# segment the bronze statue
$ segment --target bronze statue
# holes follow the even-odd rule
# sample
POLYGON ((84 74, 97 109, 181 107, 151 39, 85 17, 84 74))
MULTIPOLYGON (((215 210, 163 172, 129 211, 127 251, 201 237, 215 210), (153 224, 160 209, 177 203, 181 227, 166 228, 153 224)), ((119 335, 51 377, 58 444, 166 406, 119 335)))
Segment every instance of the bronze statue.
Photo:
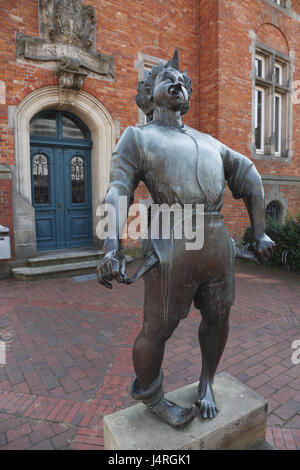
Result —
MULTIPOLYGON (((165 203, 169 205, 204 204, 204 247, 196 251, 185 250, 185 239, 149 239, 144 245, 144 263, 135 279, 143 274, 145 283, 144 318, 142 329, 133 346, 133 360, 136 376, 131 388, 132 397, 141 401, 155 414, 175 428, 183 427, 193 419, 198 408, 203 418, 213 418, 218 411, 212 388, 215 374, 228 337, 228 320, 230 309, 234 301, 234 278, 235 246, 224 225, 221 211, 226 180, 235 198, 243 198, 252 224, 256 254, 262 261, 272 254, 274 243, 265 233, 264 192, 261 179, 253 163, 246 157, 232 150, 214 138, 182 124, 182 115, 188 111, 191 92, 191 82, 186 73, 180 73, 178 54, 176 50, 174 56, 167 64, 158 63, 138 85, 137 103, 147 116, 147 124, 140 127, 129 127, 123 133, 114 151, 111 164, 110 183, 105 201, 117 208, 119 196, 128 196, 128 207, 132 203, 135 189, 140 181, 144 182, 154 202, 158 204, 165 203), (187 316, 193 301, 202 316, 198 334, 202 357, 202 367, 197 398, 190 408, 184 408, 165 399, 162 386, 163 376, 161 369, 165 344, 181 320, 187 316)), ((97 268, 99 282, 111 288, 110 280, 115 279, 119 282, 131 283, 125 273, 125 261, 120 252, 120 241, 117 236, 110 236, 104 243, 104 257, 97 268)), ((116 219, 116 234, 126 221, 116 219)))

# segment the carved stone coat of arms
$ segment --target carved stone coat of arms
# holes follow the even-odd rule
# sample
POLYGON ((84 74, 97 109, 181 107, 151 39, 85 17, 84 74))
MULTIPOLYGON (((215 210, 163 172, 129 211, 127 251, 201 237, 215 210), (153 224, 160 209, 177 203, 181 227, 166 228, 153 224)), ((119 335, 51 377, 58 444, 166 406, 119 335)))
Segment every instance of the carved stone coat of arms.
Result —
POLYGON ((82 0, 39 0, 39 37, 35 38, 21 33, 16 33, 16 57, 44 62, 45 61, 59 63, 54 70, 61 88, 81 89, 84 80, 90 72, 105 76, 110 79, 114 78, 114 58, 96 51, 96 30, 97 23, 95 7, 88 5, 84 5, 82 0))
POLYGON ((42 9, 45 25, 47 26, 49 38, 53 41, 58 41, 71 43, 85 49, 90 49, 94 43, 96 16, 95 7, 83 5, 82 0, 42 0, 42 9))

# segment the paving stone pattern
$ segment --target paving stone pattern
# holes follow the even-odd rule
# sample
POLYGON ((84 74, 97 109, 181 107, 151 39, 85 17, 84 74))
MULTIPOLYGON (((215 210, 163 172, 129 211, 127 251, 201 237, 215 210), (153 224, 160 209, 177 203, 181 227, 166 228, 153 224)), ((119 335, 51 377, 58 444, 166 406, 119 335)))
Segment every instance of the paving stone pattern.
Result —
MULTIPOLYGON (((129 287, 116 284, 112 290, 105 289, 93 279, 80 282, 70 278, 27 282, 5 280, 0 282, 0 339, 6 343, 6 365, 0 365, 0 449, 104 449, 102 417, 134 403, 128 391, 134 375, 131 355, 132 345, 142 325, 143 281, 129 287)), ((288 272, 270 271, 250 265, 237 264, 236 301, 231 313, 230 335, 219 369, 225 370, 266 398, 269 404, 267 440, 278 449, 300 449, 300 366, 292 363, 292 342, 300 339, 300 276, 288 272)), ((164 362, 165 390, 169 391, 198 380, 201 361, 197 337, 200 314, 192 308, 188 318, 183 321, 167 344, 164 362)), ((131 264, 129 274, 137 267, 131 264)))

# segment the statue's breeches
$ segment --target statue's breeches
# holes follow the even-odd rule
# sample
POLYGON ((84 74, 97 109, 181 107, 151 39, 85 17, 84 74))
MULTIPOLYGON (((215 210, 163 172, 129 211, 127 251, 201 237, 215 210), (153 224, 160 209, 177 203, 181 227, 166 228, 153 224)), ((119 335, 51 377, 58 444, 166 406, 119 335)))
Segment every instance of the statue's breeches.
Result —
POLYGON ((222 215, 214 213, 204 215, 204 247, 199 250, 186 250, 186 243, 190 241, 183 239, 167 240, 154 242, 156 251, 160 250, 159 256, 160 262, 156 265, 144 276, 145 286, 144 319, 158 319, 175 321, 186 317, 194 300, 195 307, 211 317, 216 312, 220 312, 229 309, 234 301, 234 274, 235 252, 233 242, 230 238, 224 224, 222 215))

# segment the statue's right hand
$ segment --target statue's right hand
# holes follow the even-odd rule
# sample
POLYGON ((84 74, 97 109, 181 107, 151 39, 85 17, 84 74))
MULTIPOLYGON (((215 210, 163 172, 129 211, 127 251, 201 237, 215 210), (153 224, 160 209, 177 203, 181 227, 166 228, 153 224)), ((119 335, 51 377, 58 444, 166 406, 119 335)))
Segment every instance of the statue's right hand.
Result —
POLYGON ((100 262, 96 269, 97 273, 98 282, 111 290, 112 285, 109 281, 116 279, 120 283, 125 283, 129 285, 130 281, 126 274, 125 274, 126 260, 125 256, 121 254, 117 251, 108 252, 100 262))

